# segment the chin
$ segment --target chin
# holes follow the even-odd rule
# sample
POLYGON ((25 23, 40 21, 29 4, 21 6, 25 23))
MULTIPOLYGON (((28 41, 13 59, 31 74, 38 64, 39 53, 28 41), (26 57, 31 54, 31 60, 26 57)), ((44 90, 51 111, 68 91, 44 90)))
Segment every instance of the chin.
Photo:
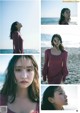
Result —
POLYGON ((57 48, 59 48, 59 45, 54 46, 57 48))
POLYGON ((18 87, 25 89, 30 85, 21 85, 18 87))
POLYGON ((26 89, 28 87, 20 86, 21 89, 26 89))
POLYGON ((68 101, 67 103, 66 101, 64 105, 68 105, 68 101))

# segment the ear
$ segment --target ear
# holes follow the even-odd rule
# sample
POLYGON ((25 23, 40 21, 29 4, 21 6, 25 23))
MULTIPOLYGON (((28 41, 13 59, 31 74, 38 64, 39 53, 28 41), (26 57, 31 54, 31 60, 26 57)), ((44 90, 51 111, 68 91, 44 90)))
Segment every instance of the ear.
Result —
POLYGON ((54 101, 53 97, 48 97, 48 101, 51 103, 54 103, 54 101))

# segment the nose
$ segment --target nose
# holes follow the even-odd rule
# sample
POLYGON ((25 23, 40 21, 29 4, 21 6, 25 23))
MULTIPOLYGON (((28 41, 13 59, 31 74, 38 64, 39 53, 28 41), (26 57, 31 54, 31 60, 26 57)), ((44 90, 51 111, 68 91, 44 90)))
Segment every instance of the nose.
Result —
POLYGON ((58 43, 57 39, 56 41, 55 39, 55 43, 58 43))
POLYGON ((67 95, 65 93, 65 98, 67 98, 67 95))
POLYGON ((22 26, 22 24, 20 23, 21 28, 22 26))
POLYGON ((21 74, 21 78, 27 78, 28 74, 25 69, 23 69, 21 74))

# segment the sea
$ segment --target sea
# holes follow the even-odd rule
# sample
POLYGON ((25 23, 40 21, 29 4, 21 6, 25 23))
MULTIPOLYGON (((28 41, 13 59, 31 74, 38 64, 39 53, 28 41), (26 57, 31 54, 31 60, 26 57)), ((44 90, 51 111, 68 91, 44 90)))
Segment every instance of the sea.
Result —
POLYGON ((59 18, 41 18, 41 25, 49 25, 47 24, 51 25, 54 24, 58 24, 59 18))
MULTIPOLYGON (((59 19, 59 17, 54 18, 50 17, 49 18, 47 17, 42 17, 41 20, 41 25, 58 25, 59 19)), ((73 25, 77 25, 77 18, 75 17, 71 17, 71 19, 70 24, 73 25)))
POLYGON ((2 88, 5 78, 4 74, 0 73, 0 90, 2 88))
MULTIPOLYGON (((27 54, 25 53, 30 54, 38 54, 39 52, 39 50, 33 49, 24 49, 24 54, 27 54)), ((13 53, 13 50, 11 49, 0 49, 0 54, 9 54, 13 53)))

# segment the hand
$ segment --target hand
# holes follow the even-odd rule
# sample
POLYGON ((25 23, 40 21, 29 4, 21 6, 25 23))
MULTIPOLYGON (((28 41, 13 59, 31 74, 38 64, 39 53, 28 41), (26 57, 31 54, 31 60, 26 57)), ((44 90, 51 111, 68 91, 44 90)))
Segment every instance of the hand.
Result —
POLYGON ((61 80, 61 84, 64 84, 63 80, 62 82, 61 80))
POLYGON ((43 81, 46 81, 46 76, 43 76, 43 81))
POLYGON ((19 50, 19 53, 21 53, 21 50, 19 50))
POLYGON ((62 76, 61 84, 64 84, 63 79, 63 78, 62 76))

